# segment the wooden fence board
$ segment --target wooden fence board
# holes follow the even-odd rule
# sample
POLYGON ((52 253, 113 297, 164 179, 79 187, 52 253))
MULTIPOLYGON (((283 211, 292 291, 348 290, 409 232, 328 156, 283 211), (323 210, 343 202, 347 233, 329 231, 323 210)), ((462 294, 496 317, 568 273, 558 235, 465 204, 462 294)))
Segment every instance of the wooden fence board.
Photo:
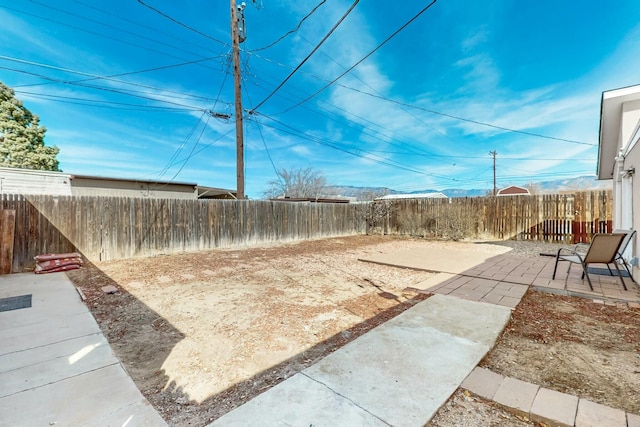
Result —
POLYGON ((0 211, 0 274, 10 274, 12 271, 14 248, 15 228, 16 220, 16 210, 2 209, 0 211))

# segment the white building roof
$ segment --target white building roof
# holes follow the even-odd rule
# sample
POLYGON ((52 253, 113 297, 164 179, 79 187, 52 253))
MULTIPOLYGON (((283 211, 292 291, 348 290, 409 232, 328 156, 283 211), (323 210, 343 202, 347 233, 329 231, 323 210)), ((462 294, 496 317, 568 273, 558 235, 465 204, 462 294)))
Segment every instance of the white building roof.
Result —
POLYGON ((403 194, 392 194, 381 197, 376 200, 386 200, 409 199, 415 199, 438 198, 449 198, 441 192, 431 192, 429 193, 425 193, 403 194))
POLYGON ((0 194, 17 194, 40 195, 72 195, 71 186, 71 175, 66 173, 58 172, 34 170, 10 168, 0 167, 0 194))

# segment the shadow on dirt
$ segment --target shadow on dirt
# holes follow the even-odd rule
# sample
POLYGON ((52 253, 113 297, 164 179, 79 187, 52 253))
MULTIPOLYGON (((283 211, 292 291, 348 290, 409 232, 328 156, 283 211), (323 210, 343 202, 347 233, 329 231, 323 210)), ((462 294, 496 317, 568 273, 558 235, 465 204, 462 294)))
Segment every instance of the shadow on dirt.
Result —
MULTIPOLYGON (((263 371, 199 403, 191 398, 182 388, 167 376, 162 366, 174 347, 186 336, 157 313, 121 287, 105 273, 89 261, 84 268, 66 273, 69 277, 86 295, 86 302, 115 352, 143 394, 170 425, 185 425, 204 426, 320 360, 324 357, 379 325, 395 317, 431 295, 419 294, 347 329, 282 362, 263 371), (113 294, 106 294, 101 288, 109 285, 114 286, 118 291, 113 294), (158 344, 151 348, 144 344, 150 341, 158 344)), ((387 298, 386 294, 379 297, 387 298)))

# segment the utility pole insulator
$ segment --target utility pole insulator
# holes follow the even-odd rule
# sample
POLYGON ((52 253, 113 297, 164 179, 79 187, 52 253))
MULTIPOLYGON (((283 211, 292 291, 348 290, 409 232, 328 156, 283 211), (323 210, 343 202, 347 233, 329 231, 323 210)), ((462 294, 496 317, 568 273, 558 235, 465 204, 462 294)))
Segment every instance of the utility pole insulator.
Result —
POLYGON ((237 8, 237 21, 238 33, 239 43, 243 43, 246 39, 246 30, 245 23, 244 10, 246 7, 246 3, 242 2, 237 8))

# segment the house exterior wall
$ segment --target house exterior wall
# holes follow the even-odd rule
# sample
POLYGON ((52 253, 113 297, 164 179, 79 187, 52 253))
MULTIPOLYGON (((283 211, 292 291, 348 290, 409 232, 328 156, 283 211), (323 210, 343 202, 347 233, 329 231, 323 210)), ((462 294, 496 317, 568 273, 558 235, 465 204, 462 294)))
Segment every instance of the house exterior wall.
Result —
POLYGON ((145 181, 123 180, 103 178, 85 177, 73 177, 71 181, 71 191, 73 196, 97 196, 120 197, 151 198, 190 199, 197 199, 197 191, 194 185, 190 184, 168 183, 154 183, 145 181))
POLYGON ((0 194, 50 195, 72 195, 70 181, 70 175, 60 172, 42 171, 0 167, 0 194))
POLYGON ((619 148, 625 149, 629 143, 630 143, 639 121, 640 121, 640 99, 635 101, 630 101, 622 103, 622 116, 620 126, 620 135, 619 148))
MULTIPOLYGON (((635 168, 640 165, 640 147, 637 130, 640 122, 640 100, 635 100, 622 103, 622 109, 618 147, 619 155, 613 181, 615 200, 614 228, 639 230, 640 225, 640 185, 635 175, 635 168)), ((640 238, 636 237, 635 241, 625 255, 628 260, 633 260, 634 277, 638 277, 640 273, 637 260, 640 253, 640 238)))

